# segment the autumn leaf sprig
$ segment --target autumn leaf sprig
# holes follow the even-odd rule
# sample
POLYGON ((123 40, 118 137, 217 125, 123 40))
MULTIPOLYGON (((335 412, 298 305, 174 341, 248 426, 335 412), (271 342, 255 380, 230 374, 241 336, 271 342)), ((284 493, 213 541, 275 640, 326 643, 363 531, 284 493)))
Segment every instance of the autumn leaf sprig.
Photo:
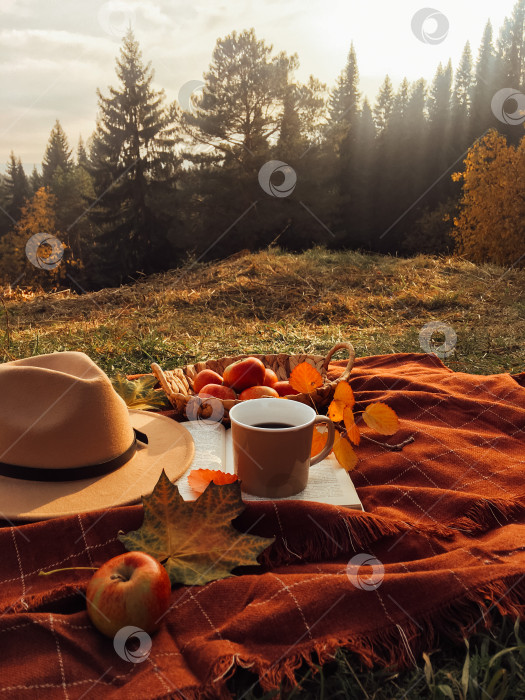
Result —
MULTIPOLYGON (((399 428, 397 413, 385 403, 379 402, 368 405, 364 411, 355 412, 354 408, 356 401, 351 387, 348 382, 343 380, 337 384, 333 399, 328 408, 328 417, 335 423, 336 433, 333 450, 335 456, 340 465, 348 471, 353 470, 357 464, 358 458, 353 446, 359 446, 362 435, 356 422, 356 416, 360 414, 365 424, 380 434, 390 436, 396 433, 399 428)), ((319 371, 307 362, 303 362, 292 371, 290 378, 290 383, 294 389, 303 393, 310 393, 323 384, 323 378, 319 371)), ((327 439, 327 433, 321 433, 317 426, 314 431, 311 456, 318 454, 323 448, 327 439)))

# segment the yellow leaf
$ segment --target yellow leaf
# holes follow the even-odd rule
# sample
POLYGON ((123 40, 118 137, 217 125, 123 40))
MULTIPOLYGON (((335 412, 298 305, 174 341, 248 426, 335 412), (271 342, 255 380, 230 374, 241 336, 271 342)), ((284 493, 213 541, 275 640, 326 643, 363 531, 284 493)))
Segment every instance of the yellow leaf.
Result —
POLYGON ((340 381, 337 385, 334 395, 334 399, 343 402, 345 406, 352 407, 355 405, 355 398, 351 386, 345 381, 340 381))
POLYGON ((312 443, 311 452, 311 457, 313 457, 320 453, 323 449, 325 445, 327 440, 328 432, 325 427, 325 432, 321 432, 317 424, 314 428, 312 443))
POLYGON ((343 420, 343 412, 346 405, 341 401, 334 399, 330 404, 328 411, 328 417, 334 422, 339 422, 343 420))
POLYGON ((339 432, 337 430, 336 433, 333 450, 337 460, 342 467, 347 471, 353 470, 358 462, 358 458, 351 444, 346 438, 342 438, 339 432))
POLYGON ((386 435, 393 435, 399 428, 399 424, 397 415, 390 407, 383 403, 379 402, 374 404, 369 404, 363 414, 363 419, 367 425, 381 434, 386 435))
POLYGON ((289 381, 292 387, 297 391, 308 394, 323 385, 323 378, 319 371, 307 362, 303 362, 295 367, 291 373, 289 381))
POLYGON ((349 407, 345 407, 343 414, 343 418, 348 437, 354 445, 359 445, 360 441, 360 434, 359 429, 355 423, 355 421, 352 409, 349 407))

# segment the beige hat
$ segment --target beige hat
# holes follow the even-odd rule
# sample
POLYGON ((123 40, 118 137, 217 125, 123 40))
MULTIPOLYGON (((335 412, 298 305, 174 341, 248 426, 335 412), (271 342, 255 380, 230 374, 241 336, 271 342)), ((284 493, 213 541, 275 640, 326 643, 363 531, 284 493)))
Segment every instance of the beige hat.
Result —
POLYGON ((115 391, 105 373, 86 355, 80 352, 60 352, 0 364, 0 519, 32 521, 135 503, 152 491, 163 469, 171 481, 178 479, 190 465, 194 454, 194 443, 188 431, 172 419, 145 411, 128 410, 124 401, 115 391))

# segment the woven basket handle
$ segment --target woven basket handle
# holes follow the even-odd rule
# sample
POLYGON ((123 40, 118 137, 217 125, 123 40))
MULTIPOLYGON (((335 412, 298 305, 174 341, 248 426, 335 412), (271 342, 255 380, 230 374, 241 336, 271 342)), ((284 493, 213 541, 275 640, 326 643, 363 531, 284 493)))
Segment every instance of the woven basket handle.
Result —
POLYGON ((335 345, 327 354, 323 364, 323 368, 326 372, 333 355, 341 349, 346 349, 349 354, 349 359, 345 369, 338 381, 348 380, 355 361, 355 351, 353 345, 349 342, 343 342, 335 345))

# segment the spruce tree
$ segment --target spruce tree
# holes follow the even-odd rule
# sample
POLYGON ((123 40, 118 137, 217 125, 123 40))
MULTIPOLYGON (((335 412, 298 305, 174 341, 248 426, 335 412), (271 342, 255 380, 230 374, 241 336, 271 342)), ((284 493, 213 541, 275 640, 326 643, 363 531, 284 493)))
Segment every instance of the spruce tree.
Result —
POLYGON ((42 174, 43 184, 47 186, 51 185, 54 176, 59 168, 64 173, 68 172, 73 168, 73 163, 67 137, 59 121, 57 119, 54 126, 51 131, 42 164, 42 174))
POLYGON ((506 18, 500 33, 497 44, 497 49, 499 68, 499 77, 502 87, 511 87, 519 91, 524 87, 525 83, 525 0, 519 0, 514 7, 511 18, 506 18))
POLYGON ((175 185, 179 168, 179 160, 174 150, 177 143, 174 121, 176 108, 166 105, 164 92, 152 89, 153 73, 150 64, 144 65, 139 45, 130 29, 124 38, 119 57, 116 62, 116 73, 120 83, 118 88, 111 87, 107 98, 99 90, 99 116, 91 147, 89 171, 93 179, 94 196, 88 199, 90 220, 101 229, 93 253, 97 255, 97 261, 92 266, 93 284, 118 284, 138 271, 149 273, 163 269, 174 263, 170 239, 175 218, 175 185))
POLYGON ((5 212, 11 221, 18 221, 21 210, 30 194, 30 187, 20 158, 16 158, 14 153, 11 152, 7 166, 6 177, 4 183, 4 190, 5 212))
POLYGON ((491 111, 491 101, 496 92, 503 87, 498 81, 496 55, 493 44, 493 30, 490 21, 486 24, 475 67, 474 83, 472 89, 471 104, 470 135, 471 141, 479 138, 492 126, 499 124, 491 111))
POLYGON ((363 243, 364 233, 361 228, 359 211, 360 207, 361 176, 357 153, 359 148, 358 135, 360 112, 359 74, 355 47, 351 44, 346 64, 330 97, 329 104, 329 118, 327 126, 327 145, 332 157, 328 164, 325 181, 323 185, 326 190, 332 192, 335 213, 332 225, 339 233, 338 244, 350 247, 357 247, 363 243))
POLYGON ((384 132, 387 127, 389 119, 394 107, 394 92, 392 83, 389 76, 387 75, 380 89, 373 111, 374 120, 377 128, 380 134, 384 132))

